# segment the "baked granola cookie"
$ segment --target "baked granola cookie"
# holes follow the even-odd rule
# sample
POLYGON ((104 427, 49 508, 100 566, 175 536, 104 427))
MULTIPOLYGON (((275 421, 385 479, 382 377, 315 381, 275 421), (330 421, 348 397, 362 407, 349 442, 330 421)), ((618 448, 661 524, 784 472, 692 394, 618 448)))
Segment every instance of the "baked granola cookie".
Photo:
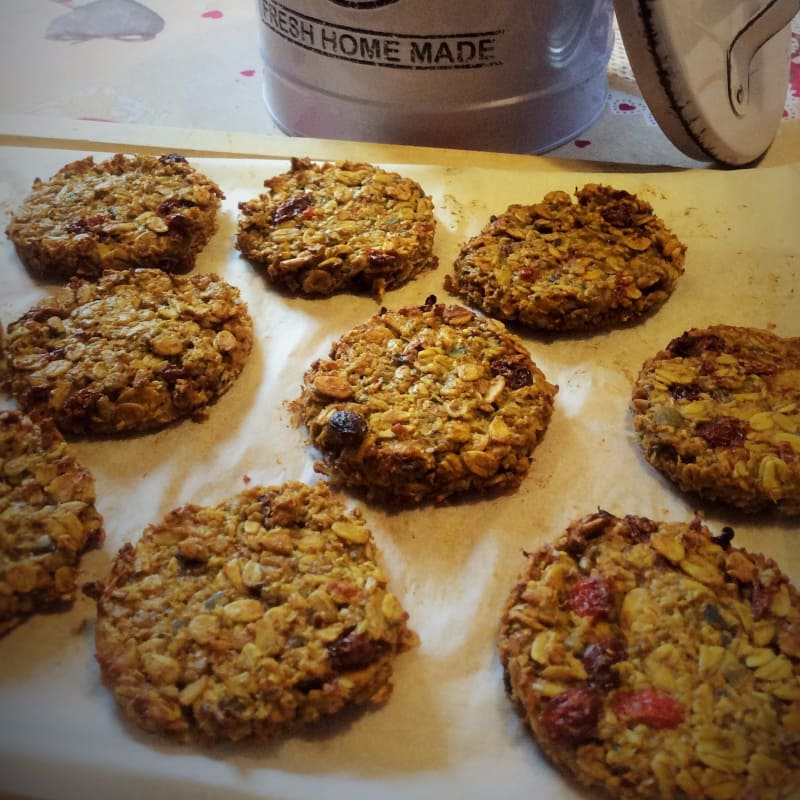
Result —
POLYGON ((124 716, 144 729, 188 741, 265 739, 334 713, 349 705, 382 704, 390 696, 393 658, 415 641, 400 602, 387 588, 387 577, 378 564, 371 534, 358 512, 348 512, 326 486, 289 482, 281 486, 253 487, 214 506, 186 505, 170 512, 162 522, 148 526, 136 545, 126 543, 114 560, 109 581, 99 597, 95 647, 103 681, 113 694, 124 716))
POLYGON ((659 308, 670 296, 684 268, 685 246, 666 228, 649 203, 628 192, 597 184, 587 184, 576 193, 576 203, 564 191, 549 192, 542 202, 532 205, 512 205, 502 214, 491 219, 481 232, 462 247, 454 265, 454 275, 445 277, 445 287, 490 316, 506 320, 515 320, 535 328, 555 331, 606 327, 622 324, 659 308))
POLYGON ((506 604, 499 635, 499 651, 509 696, 546 757, 560 769, 612 798, 662 798, 670 800, 774 800, 790 795, 800 784, 800 596, 773 560, 731 545, 733 530, 724 527, 717 537, 697 518, 690 522, 659 522, 636 516, 617 517, 602 511, 573 522, 556 541, 527 556, 526 565, 506 604))
POLYGON ((433 251, 435 224, 432 201, 415 181, 369 164, 348 161, 318 164, 306 159, 292 158, 290 171, 264 181, 266 192, 256 198, 239 204, 237 247, 247 259, 264 267, 270 280, 291 293, 309 296, 326 296, 343 291, 366 291, 381 299, 384 290, 397 287, 437 264, 433 251))
POLYGON ((4 635, 32 614, 63 609, 74 602, 79 561, 85 550, 103 542, 102 518, 96 509, 94 483, 91 473, 80 464, 56 428, 46 419, 39 424, 17 410, 0 411, 0 636, 4 635))
POLYGON ((97 164, 92 155, 66 165, 48 180, 36 179, 29 195, 11 217, 5 233, 15 246, 20 259, 30 270, 48 276, 62 278, 73 276, 95 279, 106 269, 157 268, 173 272, 183 272, 192 269, 198 254, 216 230, 216 217, 224 195, 215 183, 192 167, 183 156, 174 153, 159 156, 118 154, 97 164))
POLYGON ((667 347, 645 362, 635 383, 632 398, 632 423, 647 460, 684 490, 732 505, 748 513, 769 509, 788 515, 800 515, 800 338, 783 338, 767 330, 721 325, 691 330, 672 340, 667 347))
POLYGON ((201 420, 208 406, 229 388, 242 369, 253 343, 252 323, 238 289, 212 274, 173 275, 154 268, 128 271, 108 271, 96 282, 75 278, 8 326, 5 344, 6 385, 24 410, 52 416, 61 432, 75 434, 113 434, 152 430, 189 415, 201 420))
POLYGON ((532 453, 549 423, 557 387, 549 384, 522 343, 499 322, 478 316, 462 306, 438 304, 432 296, 425 305, 381 312, 344 335, 332 346, 329 358, 317 360, 305 373, 301 394, 290 406, 309 432, 309 441, 321 452, 324 462, 317 467, 338 483, 365 492, 368 499, 389 505, 411 506, 428 501, 440 502, 459 493, 515 489, 530 467, 532 453))

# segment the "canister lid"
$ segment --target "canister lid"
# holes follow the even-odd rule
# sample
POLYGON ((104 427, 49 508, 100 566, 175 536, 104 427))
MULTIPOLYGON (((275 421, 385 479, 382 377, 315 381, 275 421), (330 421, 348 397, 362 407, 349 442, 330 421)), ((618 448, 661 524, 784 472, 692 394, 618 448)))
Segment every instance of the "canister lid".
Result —
POLYGON ((663 131, 679 149, 692 158, 737 166, 750 163, 765 153, 774 138, 782 116, 788 84, 792 18, 800 9, 800 0, 744 1, 720 0, 615 0, 615 11, 626 52, 644 98, 663 131))

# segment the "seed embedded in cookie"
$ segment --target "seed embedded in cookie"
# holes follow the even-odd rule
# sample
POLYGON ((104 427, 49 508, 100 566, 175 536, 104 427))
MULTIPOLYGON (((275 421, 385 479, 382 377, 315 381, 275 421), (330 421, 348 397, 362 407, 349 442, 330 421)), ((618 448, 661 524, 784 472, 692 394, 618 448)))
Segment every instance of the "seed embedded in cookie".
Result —
POLYGON ((126 544, 113 561, 110 579, 98 599, 96 654, 104 684, 111 690, 124 716, 145 730, 187 741, 213 742, 225 740, 264 739, 293 731, 349 706, 384 703, 390 695, 393 660, 416 641, 400 602, 387 588, 387 576, 379 564, 372 535, 359 513, 348 511, 326 486, 289 482, 279 486, 254 486, 214 506, 185 505, 170 512, 161 522, 148 526, 136 544, 126 544))
POLYGON ((785 515, 800 515, 800 338, 786 338, 767 330, 727 325, 691 329, 671 341, 666 348, 645 362, 637 378, 632 395, 632 423, 645 456, 654 467, 670 478, 681 490, 735 506, 745 512, 772 510, 785 515))
POLYGON ((597 184, 587 184, 577 192, 575 203, 565 191, 552 191, 535 205, 510 205, 505 212, 491 219, 481 232, 464 244, 454 264, 454 274, 445 277, 445 287, 471 305, 498 319, 518 321, 537 329, 557 331, 601 328, 624 324, 664 305, 684 270, 686 248, 654 212, 650 204, 627 191, 597 184))
POLYGON ((661 522, 637 516, 618 517, 602 511, 573 522, 558 539, 526 557, 526 565, 509 596, 499 631, 499 651, 509 697, 547 759, 582 783, 613 798, 751 798, 774 800, 791 795, 800 785, 800 595, 772 559, 732 546, 733 530, 724 527, 717 537, 697 518, 689 522, 661 522))
POLYGON ((102 517, 96 509, 94 481, 90 471, 81 465, 59 432, 49 420, 37 422, 17 410, 0 411, 0 636, 7 633, 32 614, 65 609, 74 603, 78 565, 85 550, 102 543, 104 536, 102 517))
POLYGON ((379 300, 385 291, 406 283, 422 271, 436 266, 438 260, 433 254, 435 223, 432 200, 415 181, 369 164, 348 161, 340 162, 313 163, 308 159, 292 158, 290 170, 265 181, 266 192, 253 199, 240 203, 236 246, 247 259, 264 267, 269 278, 274 284, 294 294, 321 297, 344 291, 369 292, 379 300))
POLYGON ((51 416, 63 434, 111 434, 150 431, 187 416, 202 418, 210 405, 229 389, 242 370, 253 344, 253 324, 238 289, 212 274, 175 275, 154 269, 106 272, 96 283, 75 278, 6 327, 4 370, 7 388, 24 410, 51 416))
POLYGON ((411 506, 473 492, 500 492, 516 488, 529 469, 533 452, 549 424, 557 388, 548 382, 519 338, 509 333, 501 323, 477 315, 465 307, 436 303, 432 296, 425 305, 383 311, 347 333, 332 345, 329 358, 315 361, 306 372, 300 396, 289 406, 308 431, 310 441, 324 458, 318 469, 329 473, 332 481, 364 493, 369 500, 388 505, 411 506))
POLYGON ((30 270, 50 277, 63 278, 75 276, 96 280, 105 269, 157 268, 172 272, 186 272, 193 268, 197 256, 217 229, 217 216, 224 193, 214 182, 191 166, 183 156, 173 153, 159 156, 118 154, 96 164, 92 155, 66 165, 48 180, 36 179, 28 196, 12 214, 5 233, 15 246, 19 258, 30 270))

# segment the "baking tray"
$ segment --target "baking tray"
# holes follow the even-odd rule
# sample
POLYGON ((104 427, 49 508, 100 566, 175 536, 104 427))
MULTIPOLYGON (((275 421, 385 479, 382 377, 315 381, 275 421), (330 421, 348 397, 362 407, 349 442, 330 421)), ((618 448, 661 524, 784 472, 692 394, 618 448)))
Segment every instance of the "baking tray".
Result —
MULTIPOLYGON (((644 197, 687 245, 686 271, 665 307, 635 325, 595 334, 542 336, 514 327, 549 380, 559 386, 553 418, 520 490, 502 498, 469 500, 442 507, 389 513, 358 502, 375 537, 390 584, 406 608, 421 644, 396 660, 393 696, 381 709, 348 712, 317 727, 269 743, 202 747, 177 745, 139 731, 123 721, 101 680, 93 657, 94 603, 82 595, 69 612, 32 618, 0 641, 0 793, 48 798, 280 798, 284 800, 432 798, 579 798, 587 795, 544 762, 504 695, 495 642, 502 605, 523 563, 523 554, 555 536, 573 519, 599 509, 663 519, 689 519, 698 509, 711 527, 733 526, 737 544, 775 558, 795 582, 800 576, 797 522, 766 516, 750 517, 682 495, 645 462, 633 437, 628 408, 631 385, 643 361, 689 327, 720 323, 768 327, 785 336, 800 336, 800 304, 797 164, 736 171, 634 172, 563 166, 537 159, 476 159, 477 167, 442 152, 441 163, 391 162, 396 151, 371 149, 371 159, 419 180, 436 204, 438 269, 383 297, 387 308, 422 303, 430 293, 447 300, 442 284, 460 244, 511 202, 533 202, 552 189, 572 190, 590 181, 606 182, 644 197)), ((200 423, 184 421, 156 433, 119 439, 73 441, 79 459, 93 471, 107 535, 104 546, 83 558, 81 581, 105 579, 113 553, 169 510, 184 503, 213 503, 253 484, 318 479, 302 432, 291 425, 285 403, 298 395, 303 370, 341 334, 379 309, 372 298, 343 295, 320 300, 293 299, 277 293, 233 247, 237 203, 259 193, 266 178, 288 168, 288 154, 317 156, 300 140, 286 140, 278 157, 250 158, 237 154, 190 158, 193 164, 217 181, 226 194, 218 231, 198 260, 197 271, 215 271, 240 288, 255 322, 256 346, 239 380, 200 423)), ((28 193, 31 183, 92 150, 0 146, 0 213, 2 217, 28 193)), ((53 287, 28 275, 6 239, 0 245, 0 321, 7 324, 53 287)))

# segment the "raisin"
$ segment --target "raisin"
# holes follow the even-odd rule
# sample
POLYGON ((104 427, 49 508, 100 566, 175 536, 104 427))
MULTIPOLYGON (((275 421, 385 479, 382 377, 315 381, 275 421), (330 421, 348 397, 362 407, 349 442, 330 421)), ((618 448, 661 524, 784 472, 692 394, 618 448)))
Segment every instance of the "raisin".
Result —
POLYGON ((368 429, 367 423, 361 415, 356 412, 347 410, 336 410, 330 416, 327 422, 325 434, 325 445, 337 449, 348 447, 358 446, 366 436, 368 429))
POLYGON ((651 534, 658 530, 658 523, 646 517, 631 515, 625 515, 624 521, 628 527, 628 535, 635 541, 641 541, 648 540, 651 534))
POLYGON ((75 392, 66 399, 63 405, 62 412, 65 417, 70 420, 70 428, 74 429, 78 426, 83 426, 90 418, 94 412, 99 401, 103 396, 100 392, 86 387, 75 392))
POLYGON ((272 222, 276 225, 292 219, 307 210, 314 202, 313 198, 309 195, 303 194, 288 199, 275 208, 272 214, 272 222))
POLYGON ((699 355, 705 352, 721 352, 724 348, 724 342, 722 338, 714 334, 698 335, 694 335, 690 332, 687 332, 674 339, 668 344, 667 349, 674 355, 680 357, 691 357, 699 355))
POLYGON ((490 363, 490 371, 493 376, 503 376, 508 387, 513 390, 519 389, 533 384, 533 378, 531 370, 525 362, 525 357, 521 354, 517 354, 494 359, 490 363))
POLYGON ((602 697, 597 690, 587 687, 569 688, 553 697, 547 703, 541 715, 541 722, 550 738, 566 743, 576 745, 587 741, 594 736, 602 708, 602 697))
POLYGON ((685 709, 683 704, 668 695, 653 689, 645 689, 633 691, 620 692, 615 699, 615 712, 619 717, 632 724, 644 724, 651 728, 658 729, 673 728, 682 723, 685 717, 685 709))
POLYGON ((702 391, 698 385, 694 383, 684 384, 673 384, 675 383, 669 385, 668 389, 670 393, 675 399, 692 401, 698 399, 702 391))
POLYGON ((712 536, 712 541, 724 549, 727 549, 735 535, 734 529, 729 526, 724 526, 721 530, 720 534, 716 536, 712 536))
POLYGON ((176 213, 169 216, 165 219, 168 229, 168 233, 181 238, 185 238, 190 234, 192 226, 191 221, 185 216, 176 213))
POLYGON ((609 580, 601 576, 579 577, 573 585, 569 599, 570 606, 574 612, 580 616, 589 617, 594 621, 608 617, 614 608, 613 601, 613 588, 609 580))
POLYGON ((375 662, 385 653, 389 646, 387 642, 371 639, 365 634, 361 634, 352 629, 327 646, 333 669, 338 672, 343 672, 361 669, 375 662))
POLYGON ((187 198, 169 197, 160 202, 157 208, 157 213, 162 216, 167 216, 173 212, 176 208, 184 208, 197 206, 195 202, 187 198))
POLYGON ((585 648, 582 657, 582 662, 587 673, 589 685, 600 690, 607 691, 618 686, 620 682, 619 675, 612 668, 614 664, 625 659, 627 653, 624 641, 610 637, 604 637, 598 641, 590 644, 585 648))
POLYGON ((186 158, 180 154, 176 153, 169 153, 161 155, 158 159, 161 163, 165 164, 169 164, 188 163, 186 158))
POLYGON ((695 430, 697 435, 704 439, 708 445, 714 448, 727 448, 744 446, 746 431, 742 422, 734 417, 719 416, 707 421, 698 423, 695 430))
POLYGON ((398 255, 395 251, 391 251, 371 250, 368 254, 368 261, 371 268, 378 271, 390 269, 394 266, 397 261, 398 255))
POLYGON ((588 542, 602 535, 608 527, 616 521, 615 516, 601 509, 597 513, 587 516, 576 523, 572 523, 567 530, 567 539, 565 545, 566 551, 574 556, 578 556, 584 552, 588 542))

